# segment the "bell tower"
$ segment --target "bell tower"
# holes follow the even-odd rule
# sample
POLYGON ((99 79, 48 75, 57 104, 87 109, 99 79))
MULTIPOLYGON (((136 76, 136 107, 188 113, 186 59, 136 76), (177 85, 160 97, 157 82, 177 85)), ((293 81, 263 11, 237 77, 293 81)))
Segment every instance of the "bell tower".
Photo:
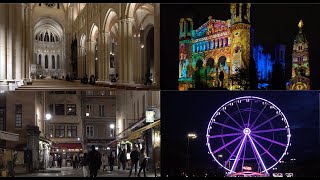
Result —
POLYGON ((302 29, 304 25, 302 20, 300 20, 298 24, 299 29, 299 33, 298 34, 295 38, 293 46, 292 61, 292 78, 290 84, 290 89, 293 90, 309 90, 310 88, 310 82, 309 78, 310 76, 309 57, 308 46, 309 44, 305 35, 302 30, 302 29))
POLYGON ((181 90, 186 90, 191 87, 192 87, 192 83, 189 82, 192 77, 192 39, 193 25, 193 20, 190 18, 181 18, 180 20, 179 27, 180 25, 179 38, 179 81, 180 81, 178 89, 181 90))
POLYGON ((250 35, 251 28, 250 21, 250 14, 251 4, 249 3, 231 3, 230 7, 231 17, 231 29, 230 27, 231 35, 231 53, 232 73, 235 73, 235 69, 238 68, 244 67, 245 68, 249 68, 250 54, 250 44, 251 46, 250 35))

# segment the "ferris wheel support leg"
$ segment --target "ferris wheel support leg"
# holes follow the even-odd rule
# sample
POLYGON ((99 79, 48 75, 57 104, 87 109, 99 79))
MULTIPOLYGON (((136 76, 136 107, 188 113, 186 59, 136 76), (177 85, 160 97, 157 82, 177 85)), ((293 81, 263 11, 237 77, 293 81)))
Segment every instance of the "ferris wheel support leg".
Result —
POLYGON ((247 137, 247 135, 245 135, 241 143, 239 150, 237 154, 234 162, 232 166, 231 170, 228 175, 232 174, 234 171, 235 173, 235 169, 238 163, 240 154, 242 153, 244 142, 246 141, 247 137))
POLYGON ((249 141, 251 144, 253 148, 255 154, 257 155, 260 162, 264 170, 261 172, 265 172, 268 176, 269 174, 261 157, 252 139, 250 135, 248 135, 249 139, 249 141))

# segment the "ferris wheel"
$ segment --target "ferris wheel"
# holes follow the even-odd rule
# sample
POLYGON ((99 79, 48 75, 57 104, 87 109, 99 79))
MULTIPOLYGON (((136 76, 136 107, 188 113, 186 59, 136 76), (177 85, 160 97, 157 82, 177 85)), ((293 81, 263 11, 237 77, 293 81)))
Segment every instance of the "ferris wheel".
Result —
POLYGON ((285 116, 278 107, 268 100, 259 97, 249 96, 244 96, 229 101, 222 105, 213 115, 208 125, 206 138, 209 151, 208 152, 219 165, 226 170, 228 176, 239 172, 252 171, 269 175, 268 171, 276 165, 288 153, 287 150, 290 145, 290 137, 291 137, 289 125, 285 116))

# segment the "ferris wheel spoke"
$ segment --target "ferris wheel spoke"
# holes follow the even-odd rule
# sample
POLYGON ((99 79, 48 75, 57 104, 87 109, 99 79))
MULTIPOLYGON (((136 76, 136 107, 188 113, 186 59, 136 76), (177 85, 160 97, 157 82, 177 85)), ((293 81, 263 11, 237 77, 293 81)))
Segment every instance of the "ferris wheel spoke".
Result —
POLYGON ((276 129, 268 129, 264 130, 252 131, 252 133, 258 133, 271 132, 276 132, 280 131, 287 130, 286 128, 278 128, 276 129))
POLYGON ((253 151, 256 155, 258 158, 258 159, 260 162, 265 172, 268 173, 264 163, 255 145, 250 135, 248 135, 249 141, 251 144, 251 148, 252 146, 253 151))
POLYGON ((251 101, 249 115, 248 120, 247 127, 249 127, 250 120, 252 108, 252 102, 254 101, 251 101))
POLYGON ((257 144, 271 157, 276 163, 277 161, 277 160, 268 150, 263 147, 264 146, 260 144, 256 139, 252 138, 255 143, 256 141, 256 145, 257 144))
POLYGON ((276 114, 276 115, 270 118, 259 125, 253 128, 252 129, 253 132, 256 128, 257 129, 265 124, 269 122, 280 115, 281 114, 276 114))
POLYGON ((237 128, 232 127, 218 122, 214 121, 213 123, 214 123, 221 126, 232 129, 237 131, 242 132, 242 130, 237 128))
POLYGON ((236 101, 236 105, 238 110, 243 124, 245 124, 240 110, 237 102, 236 101))
POLYGON ((241 140, 234 150, 228 159, 225 163, 225 165, 225 167, 227 163, 228 165, 228 163, 231 159, 237 150, 240 146, 242 142, 241 140))
POLYGON ((235 168, 236 168, 239 161, 240 155, 242 152, 244 143, 246 140, 247 136, 246 134, 241 142, 241 144, 237 154, 234 162, 231 169, 230 173, 235 172, 235 168))
POLYGON ((218 135, 208 136, 210 138, 217 138, 230 136, 234 136, 244 134, 242 133, 232 133, 228 134, 218 135))
POLYGON ((217 154, 216 153, 230 145, 242 137, 243 136, 240 136, 235 139, 231 141, 226 144, 225 144, 221 147, 214 151, 213 154, 217 154))
POLYGON ((233 117, 229 115, 226 111, 222 110, 230 119, 242 129, 243 128, 233 117))
POLYGON ((286 144, 284 144, 280 142, 267 138, 254 134, 251 135, 253 136, 264 140, 280 145, 286 147, 286 144))
POLYGON ((245 158, 246 148, 247 140, 245 140, 244 149, 243 158, 242 163, 241 170, 243 170, 245 158))
MULTIPOLYGON (((259 118, 260 116, 263 112, 267 105, 265 105, 261 112, 259 114, 254 121, 250 128, 251 129, 259 118)), ((249 126, 249 125, 248 124, 248 126, 249 126)))

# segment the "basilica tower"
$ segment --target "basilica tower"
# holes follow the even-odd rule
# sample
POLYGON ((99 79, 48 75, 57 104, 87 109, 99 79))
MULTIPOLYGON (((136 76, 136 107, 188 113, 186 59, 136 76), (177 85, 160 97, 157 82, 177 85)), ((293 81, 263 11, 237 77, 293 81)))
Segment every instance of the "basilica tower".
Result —
MULTIPOLYGON (((190 18, 181 18, 180 21, 179 26, 180 24, 179 41, 179 78, 184 80, 185 81, 190 81, 192 78, 192 38, 193 24, 193 20, 190 18)), ((178 88, 181 90, 183 90, 187 89, 191 87, 191 83, 181 83, 178 88)))
POLYGON ((303 26, 304 25, 302 20, 301 19, 298 25, 299 29, 299 32, 294 41, 292 57, 292 78, 290 81, 290 89, 293 90, 310 90, 310 82, 309 78, 310 76, 309 57, 308 46, 309 44, 307 40, 305 35, 302 30, 303 26))
POLYGON ((244 67, 245 68, 249 68, 250 54, 250 27, 251 29, 250 20, 250 13, 251 5, 250 3, 246 4, 242 3, 233 3, 230 5, 231 19, 231 29, 230 27, 231 35, 231 57, 232 69, 232 73, 234 73, 236 68, 244 67))

